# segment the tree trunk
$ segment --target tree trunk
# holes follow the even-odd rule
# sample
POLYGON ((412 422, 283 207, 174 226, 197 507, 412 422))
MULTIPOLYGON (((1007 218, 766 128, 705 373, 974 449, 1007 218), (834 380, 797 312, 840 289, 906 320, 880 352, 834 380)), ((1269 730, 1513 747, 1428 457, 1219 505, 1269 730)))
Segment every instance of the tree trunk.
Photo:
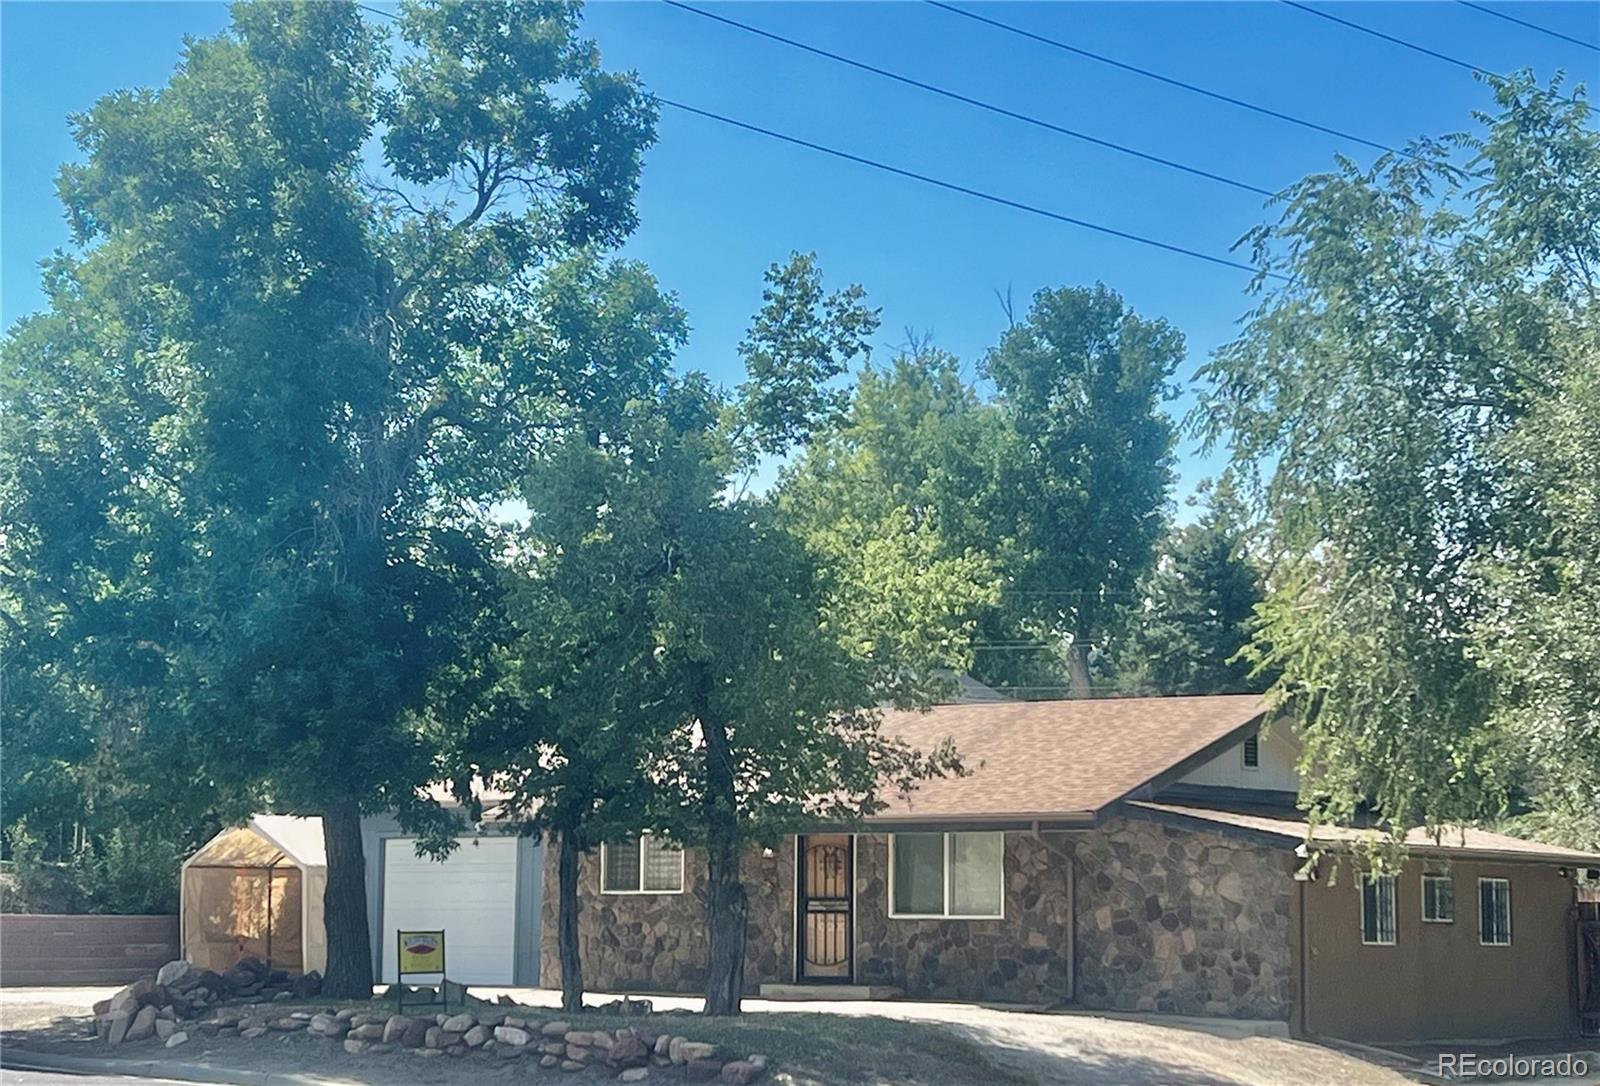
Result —
POLYGON ((708 873, 708 918, 709 956, 706 987, 705 1014, 714 1016, 741 1014, 747 917, 747 900, 740 873, 740 850, 732 754, 725 724, 710 710, 709 679, 702 684, 698 707, 706 754, 706 789, 703 810, 707 829, 708 873))
POLYGON ((710 943, 705 1008, 706 1015, 736 1015, 741 1013, 744 976, 744 958, 748 916, 746 895, 740 876, 738 847, 718 844, 709 846, 708 883, 708 934, 710 943))
POLYGON ((558 878, 559 882, 558 937, 562 995, 562 1011, 572 1013, 583 1010, 583 983, 578 926, 579 902, 578 885, 580 849, 576 836, 570 832, 559 832, 558 878))
POLYGON ((1086 639, 1076 637, 1068 647, 1068 655, 1070 694, 1074 699, 1089 698, 1093 696, 1088 659, 1089 645, 1086 639))
POLYGON ((359 807, 354 800, 344 799, 331 804, 324 812, 322 818, 326 865, 326 882, 324 896, 324 918, 327 948, 327 962, 321 991, 326 999, 371 999, 373 988, 372 957, 365 882, 365 870, 359 807))

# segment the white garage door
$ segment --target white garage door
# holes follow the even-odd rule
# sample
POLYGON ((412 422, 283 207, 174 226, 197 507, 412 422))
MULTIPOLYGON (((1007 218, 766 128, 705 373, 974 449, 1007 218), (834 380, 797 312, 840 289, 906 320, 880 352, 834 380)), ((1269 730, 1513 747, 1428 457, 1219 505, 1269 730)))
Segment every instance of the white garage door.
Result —
POLYGON ((511 985, 514 971, 517 840, 513 838, 459 838, 457 847, 443 863, 416 855, 413 839, 391 838, 384 841, 383 981, 394 982, 397 958, 396 932, 402 930, 445 930, 446 968, 451 979, 467 983, 511 985))

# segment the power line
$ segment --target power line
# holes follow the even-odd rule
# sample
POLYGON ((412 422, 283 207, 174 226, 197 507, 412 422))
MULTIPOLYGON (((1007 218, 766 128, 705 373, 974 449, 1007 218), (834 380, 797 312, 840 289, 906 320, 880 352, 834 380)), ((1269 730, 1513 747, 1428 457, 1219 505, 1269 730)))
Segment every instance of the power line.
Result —
POLYGON ((1408 155, 1412 153, 1391 145, 1216 91, 1144 68, 1049 37, 1003 21, 937 0, 923 0, 928 4, 943 11, 979 22, 1060 50, 1265 116, 1382 151, 1408 155))
POLYGON ((1457 0, 1461 5, 1480 12, 1571 43, 1600 53, 1600 45, 1586 41, 1511 15, 1470 0, 1457 0))
POLYGON ((1150 162, 1270 198, 1278 194, 1274 191, 1095 136, 910 77, 717 14, 693 6, 680 0, 663 0, 668 6, 840 63, 937 95, 1150 162))
POLYGON ((1493 70, 1475 65, 1463 60, 1404 39, 1343 18, 1310 6, 1297 0, 1280 0, 1286 5, 1311 15, 1331 21, 1356 31, 1375 37, 1467 70, 1503 81, 1503 76, 1493 70))
POLYGON ((1289 282, 1289 276, 1250 264, 1221 257, 1057 212, 944 180, 790 135, 665 98, 656 95, 656 101, 673 108, 797 146, 954 192, 1107 235, 1116 237, 1223 266, 1289 282))
MULTIPOLYGON (((661 104, 714 121, 844 160, 947 190, 1089 230, 1197 259, 1209 263, 1289 282, 1289 276, 1254 265, 1217 256, 1032 205, 930 176, 769 129, 656 95, 655 100, 661 104)), ((358 3, 361 9, 392 19, 396 18, 393 14, 358 3)))

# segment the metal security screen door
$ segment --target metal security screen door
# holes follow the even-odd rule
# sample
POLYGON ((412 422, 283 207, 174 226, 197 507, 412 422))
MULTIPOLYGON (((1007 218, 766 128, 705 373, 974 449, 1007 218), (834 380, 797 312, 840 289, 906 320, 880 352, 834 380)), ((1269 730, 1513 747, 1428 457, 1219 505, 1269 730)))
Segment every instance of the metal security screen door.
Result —
POLYGON ((798 840, 799 980, 848 983, 853 975, 852 840, 845 834, 803 836, 798 840))

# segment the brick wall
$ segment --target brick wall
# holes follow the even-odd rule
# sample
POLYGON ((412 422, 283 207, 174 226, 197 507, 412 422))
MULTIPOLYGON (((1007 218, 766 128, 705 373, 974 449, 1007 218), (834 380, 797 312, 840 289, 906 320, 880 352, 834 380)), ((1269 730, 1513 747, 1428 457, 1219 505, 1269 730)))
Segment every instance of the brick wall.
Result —
POLYGON ((0 914, 0 985, 8 987, 105 984, 123 984, 155 971, 162 965, 180 956, 177 915, 144 916, 0 914))

